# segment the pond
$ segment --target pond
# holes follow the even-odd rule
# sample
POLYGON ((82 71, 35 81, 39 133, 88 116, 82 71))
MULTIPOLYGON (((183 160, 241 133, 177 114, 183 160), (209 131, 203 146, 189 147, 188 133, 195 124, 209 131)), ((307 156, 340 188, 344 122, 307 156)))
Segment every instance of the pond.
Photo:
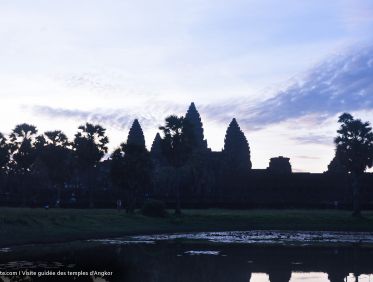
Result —
POLYGON ((318 282, 327 281, 334 282, 373 281, 373 233, 305 232, 251 231, 249 232, 221 232, 135 236, 112 239, 79 241, 69 243, 22 246, 0 249, 0 281, 139 281, 144 282, 151 281, 180 282, 193 281, 280 282, 318 282))

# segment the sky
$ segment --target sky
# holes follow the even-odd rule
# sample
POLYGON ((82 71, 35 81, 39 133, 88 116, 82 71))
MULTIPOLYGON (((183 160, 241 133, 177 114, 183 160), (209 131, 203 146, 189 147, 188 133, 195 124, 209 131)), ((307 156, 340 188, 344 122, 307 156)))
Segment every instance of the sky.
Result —
POLYGON ((270 157, 289 156, 294 172, 324 172, 334 154, 333 139, 336 135, 338 116, 343 112, 349 112, 365 121, 373 121, 373 2, 369 0, 281 0, 233 0, 229 1, 213 0, 135 0, 63 0, 0 0, 0 133, 9 134, 16 124, 26 122, 36 125, 41 133, 48 130, 62 129, 72 139, 78 126, 86 121, 101 124, 107 129, 111 150, 126 140, 129 128, 134 119, 138 118, 143 128, 148 149, 165 117, 171 114, 184 115, 190 103, 194 101, 201 116, 209 147, 216 151, 222 150, 226 128, 232 118, 236 118, 250 145, 253 168, 267 168, 270 157))

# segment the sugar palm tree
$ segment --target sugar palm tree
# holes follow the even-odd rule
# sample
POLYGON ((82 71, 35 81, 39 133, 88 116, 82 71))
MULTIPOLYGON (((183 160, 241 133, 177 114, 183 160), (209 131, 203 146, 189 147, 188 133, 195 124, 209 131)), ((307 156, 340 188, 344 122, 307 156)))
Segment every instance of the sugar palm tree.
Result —
POLYGON ((373 133, 371 128, 369 122, 363 122, 359 119, 354 119, 352 115, 345 113, 340 116, 338 122, 342 125, 337 132, 338 136, 335 138, 336 150, 336 156, 342 164, 352 176, 353 180, 353 216, 361 216, 360 189, 361 191, 361 177, 364 173, 366 169, 372 167, 373 163, 373 133))
POLYGON ((163 132, 162 145, 162 150, 165 156, 169 163, 175 170, 175 176, 176 178, 174 190, 176 199, 175 214, 181 214, 180 191, 180 177, 182 172, 182 168, 186 163, 190 157, 193 148, 194 140, 192 128, 189 122, 183 117, 179 117, 175 115, 170 115, 165 120, 165 125, 158 128, 163 132))
POLYGON ((47 175, 53 189, 56 193, 56 206, 59 207, 61 202, 61 191, 65 182, 68 180, 71 174, 71 168, 72 152, 71 145, 66 136, 63 132, 58 130, 54 131, 48 131, 41 135, 37 137, 36 145, 37 157, 44 165, 47 175))
POLYGON ((75 137, 73 144, 73 148, 76 162, 80 176, 85 175, 85 182, 88 190, 89 198, 89 203, 90 207, 94 207, 93 198, 93 185, 94 172, 98 164, 103 157, 107 153, 108 149, 107 145, 109 141, 107 136, 105 134, 106 129, 99 125, 94 125, 90 123, 86 123, 85 125, 79 126, 78 131, 75 137))

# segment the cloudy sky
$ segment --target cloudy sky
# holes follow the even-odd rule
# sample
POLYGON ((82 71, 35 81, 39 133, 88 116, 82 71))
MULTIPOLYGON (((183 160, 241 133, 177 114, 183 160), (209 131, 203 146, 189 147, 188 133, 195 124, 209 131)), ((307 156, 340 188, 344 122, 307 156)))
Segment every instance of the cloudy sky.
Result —
POLYGON ((270 157, 282 155, 290 157, 294 171, 323 172, 334 154, 333 138, 338 127, 337 118, 341 112, 347 111, 364 120, 373 121, 373 2, 369 0, 281 0, 233 0, 229 1, 213 0, 135 0, 43 0, 0 0, 0 131, 8 134, 17 123, 26 122, 37 125, 40 132, 60 128, 72 138, 78 125, 86 121, 100 123, 107 128, 112 148, 126 140, 129 126, 135 117, 139 119, 145 132, 148 148, 164 118, 170 114, 184 114, 191 101, 195 102, 202 117, 209 146, 214 150, 221 150, 226 128, 232 118, 236 117, 250 144, 254 168, 266 168, 270 157))

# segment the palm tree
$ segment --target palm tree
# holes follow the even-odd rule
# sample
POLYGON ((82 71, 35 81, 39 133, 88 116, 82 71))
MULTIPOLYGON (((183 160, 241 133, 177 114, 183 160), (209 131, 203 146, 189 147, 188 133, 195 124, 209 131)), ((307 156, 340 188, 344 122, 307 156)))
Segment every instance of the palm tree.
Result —
POLYGON ((13 130, 10 135, 11 148, 12 154, 12 159, 15 165, 16 171, 22 174, 29 172, 32 164, 33 164, 35 157, 35 148, 34 143, 37 132, 37 130, 35 126, 24 123, 25 124, 20 124, 16 126, 13 130))
POLYGON ((66 147, 70 145, 70 144, 67 137, 63 132, 59 130, 54 130, 56 131, 48 131, 43 134, 47 137, 47 142, 52 145, 57 146, 66 147))
POLYGON ((366 169, 372 167, 373 163, 373 133, 371 128, 369 122, 363 122, 359 119, 354 119, 352 115, 345 113, 340 116, 338 121, 341 125, 340 129, 336 132, 339 134, 335 139, 336 149, 336 156, 340 162, 351 174, 353 178, 353 216, 361 216, 360 191, 360 180, 366 169))
POLYGON ((179 117, 175 115, 171 115, 165 119, 165 125, 158 128, 163 132, 162 149, 163 153, 171 166, 175 169, 175 195, 176 199, 175 214, 181 214, 180 193, 180 179, 182 171, 182 167, 185 165, 189 158, 194 144, 194 137, 192 127, 188 121, 183 117, 179 117))
POLYGON ((89 197, 89 203, 90 207, 93 207, 93 185, 94 171, 100 161, 108 151, 107 145, 109 141, 107 136, 105 134, 106 129, 99 125, 95 125, 88 123, 79 127, 73 143, 75 158, 80 176, 85 175, 86 177, 86 185, 88 189, 89 197))
POLYGON ((5 186, 3 176, 5 175, 10 158, 10 146, 7 141, 6 137, 1 133, 0 134, 0 186, 1 188, 5 186))
POLYGON ((6 137, 1 133, 0 134, 0 175, 5 170, 10 158, 10 146, 7 141, 6 137))
MULTIPOLYGON (((10 166, 13 173, 17 176, 16 180, 21 191, 23 204, 26 204, 26 202, 30 193, 30 189, 26 190, 26 183, 29 183, 29 179, 31 176, 31 170, 35 160, 35 139, 37 132, 37 130, 35 126, 25 123, 16 126, 12 131, 9 137, 10 143, 11 155, 11 159, 10 166)), ((30 188, 29 185, 27 187, 30 188)))
POLYGON ((49 181, 51 182, 53 188, 56 192, 56 206, 59 207, 61 200, 61 191, 64 184, 69 178, 71 174, 71 157, 72 153, 71 146, 66 136, 62 131, 57 130, 55 131, 50 131, 46 132, 42 135, 37 137, 36 145, 37 151, 37 155, 41 162, 43 163, 47 173, 49 181))

